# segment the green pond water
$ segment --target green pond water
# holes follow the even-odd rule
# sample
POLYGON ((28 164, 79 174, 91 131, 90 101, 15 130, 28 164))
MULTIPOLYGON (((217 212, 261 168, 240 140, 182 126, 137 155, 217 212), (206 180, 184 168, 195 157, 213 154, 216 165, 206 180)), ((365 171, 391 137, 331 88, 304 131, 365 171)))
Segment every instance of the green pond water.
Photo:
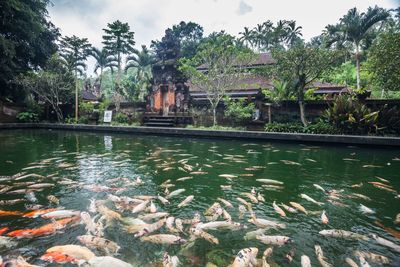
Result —
MULTIPOLYGON (((128 135, 40 130, 2 130, 0 134, 0 176, 13 176, 27 167, 37 166, 41 160, 52 159, 42 168, 27 169, 26 172, 52 177, 41 179, 41 182, 54 183, 55 186, 36 192, 37 203, 47 208, 58 207, 47 200, 47 195, 55 195, 60 201, 59 207, 87 212, 91 197, 98 200, 107 199, 108 192, 93 192, 83 186, 93 184, 126 189, 111 193, 116 195, 133 197, 137 195, 164 196, 164 189, 160 185, 168 179, 175 185, 168 190, 187 189, 182 194, 170 199, 170 205, 164 205, 156 199, 157 211, 166 211, 176 218, 192 218, 196 211, 202 214, 202 222, 207 221, 202 213, 220 197, 231 202, 235 208, 225 208, 234 221, 244 224, 246 228, 237 231, 223 230, 207 231, 219 239, 219 245, 212 244, 203 239, 197 239, 191 248, 184 250, 182 245, 161 245, 143 242, 126 232, 120 222, 114 222, 105 229, 104 237, 117 243, 121 248, 116 257, 137 266, 150 266, 161 259, 165 251, 178 256, 184 266, 204 266, 208 260, 219 266, 229 266, 240 249, 256 246, 259 250, 258 259, 268 246, 256 240, 244 240, 244 234, 258 228, 249 222, 250 212, 245 213, 242 219, 238 218, 239 197, 252 202, 240 193, 250 192, 253 186, 265 199, 265 203, 251 204, 258 218, 268 219, 287 224, 285 229, 270 229, 265 234, 289 236, 294 242, 275 248, 269 262, 273 266, 300 266, 300 255, 309 255, 313 266, 319 266, 313 246, 317 244, 322 247, 326 261, 336 266, 346 266, 344 261, 347 256, 359 262, 352 254, 356 250, 373 252, 389 257, 391 266, 400 266, 400 253, 371 240, 366 241, 322 236, 318 232, 325 229, 341 229, 365 235, 375 234, 400 245, 399 240, 374 222, 379 221, 385 226, 400 232, 400 226, 393 221, 400 210, 400 200, 397 193, 377 188, 367 182, 382 182, 377 176, 386 179, 395 192, 400 190, 400 149, 313 145, 307 144, 164 137, 148 135, 128 135), (280 217, 271 206, 273 201, 287 204, 291 201, 301 203, 311 214, 285 212, 287 217, 280 217), (346 206, 339 206, 331 203, 327 194, 312 185, 317 184, 328 190, 343 190, 337 201, 346 206), (261 187, 260 178, 274 179, 284 183, 283 189, 277 190, 261 187), (106 182, 115 178, 127 178, 134 181, 139 175, 145 184, 137 186, 126 186, 123 179, 106 182), (194 195, 194 200, 181 209, 176 206, 189 195, 194 195), (67 178, 79 182, 78 186, 61 185, 57 182, 67 178), (319 206, 300 197, 302 192, 325 205, 319 206), (319 211, 326 210, 329 221, 328 225, 322 225, 319 211), (190 174, 182 168, 184 163, 191 166, 193 171, 201 171, 207 174, 190 174), (364 214, 359 210, 360 203, 373 210, 375 214, 364 214), (290 251, 295 251, 292 262, 287 262, 285 255, 290 251), (231 179, 220 177, 221 173, 239 176, 231 179), (353 193, 365 195, 371 200, 354 197, 353 193), (191 180, 175 181, 184 176, 194 176, 191 180), (232 189, 223 189, 220 185, 232 185, 232 189), (362 187, 350 187, 361 183, 362 187)), ((84 224, 67 227, 54 234, 31 238, 16 239, 17 245, 11 248, 0 247, 0 255, 23 255, 29 262, 44 266, 49 264, 38 259, 47 249, 55 245, 80 244, 76 237, 86 233, 84 224)), ((51 221, 41 218, 24 218, 20 216, 2 216, 0 220, 0 227, 8 227, 12 230, 39 227, 51 221)), ((27 200, 23 203, 1 206, 1 210, 27 212, 25 204, 32 204, 27 200)), ((123 217, 137 217, 128 211, 119 211, 110 200, 105 206, 121 213, 123 217)), ((12 195, 6 193, 0 194, 0 200, 24 198, 24 194, 12 195)), ((12 185, 16 181, 3 179, 0 184, 12 185)), ((189 240, 189 234, 185 232, 178 235, 189 240)), ((28 178, 17 182, 34 181, 38 178, 28 178)), ((168 233, 165 227, 154 233, 168 233)), ((370 266, 380 266, 369 259, 370 266)), ((96 255, 102 255, 100 251, 93 250, 96 255)))

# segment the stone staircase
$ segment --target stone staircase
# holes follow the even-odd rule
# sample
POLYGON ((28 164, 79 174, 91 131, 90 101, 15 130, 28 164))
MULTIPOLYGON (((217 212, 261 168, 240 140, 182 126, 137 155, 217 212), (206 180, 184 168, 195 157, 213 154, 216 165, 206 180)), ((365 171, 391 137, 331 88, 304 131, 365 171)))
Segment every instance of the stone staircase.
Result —
POLYGON ((182 126, 193 123, 193 119, 192 116, 186 115, 171 115, 165 116, 159 115, 145 114, 142 119, 142 123, 144 126, 155 127, 171 127, 182 126))

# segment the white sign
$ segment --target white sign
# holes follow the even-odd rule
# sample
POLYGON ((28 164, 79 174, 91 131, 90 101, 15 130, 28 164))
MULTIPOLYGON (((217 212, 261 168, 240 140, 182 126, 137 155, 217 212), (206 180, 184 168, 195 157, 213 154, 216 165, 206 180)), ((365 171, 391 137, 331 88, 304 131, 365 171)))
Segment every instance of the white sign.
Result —
POLYGON ((112 119, 112 111, 104 111, 104 118, 103 122, 108 123, 110 123, 112 119))

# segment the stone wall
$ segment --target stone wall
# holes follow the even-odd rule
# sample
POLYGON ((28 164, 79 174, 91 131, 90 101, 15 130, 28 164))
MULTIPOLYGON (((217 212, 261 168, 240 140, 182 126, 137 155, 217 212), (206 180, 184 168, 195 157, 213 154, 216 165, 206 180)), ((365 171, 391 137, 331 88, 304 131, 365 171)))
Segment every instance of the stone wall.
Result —
POLYGON ((0 123, 6 123, 13 122, 17 122, 16 116, 19 112, 23 111, 24 107, 23 105, 14 104, 8 103, 4 103, 0 101, 0 123))

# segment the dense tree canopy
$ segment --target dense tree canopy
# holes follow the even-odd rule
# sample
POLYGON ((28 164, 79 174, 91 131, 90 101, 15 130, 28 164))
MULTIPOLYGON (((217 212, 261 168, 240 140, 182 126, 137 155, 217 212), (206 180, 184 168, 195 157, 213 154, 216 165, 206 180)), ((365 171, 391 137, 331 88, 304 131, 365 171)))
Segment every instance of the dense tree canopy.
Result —
POLYGON ((388 32, 383 34, 379 37, 371 48, 368 59, 371 70, 375 75, 375 77, 382 89, 387 90, 396 91, 400 91, 400 32, 388 32))
POLYGON ((368 47, 372 42, 376 34, 373 31, 373 26, 382 21, 386 20, 390 16, 390 12, 376 6, 368 8, 367 12, 360 13, 356 8, 350 9, 346 15, 341 18, 339 24, 335 25, 328 25, 326 29, 327 44, 330 45, 335 44, 339 47, 344 47, 346 46, 352 48, 355 52, 355 56, 357 72, 357 89, 361 89, 360 72, 360 55, 362 47, 368 47))
POLYGON ((190 83, 199 88, 206 93, 209 102, 213 111, 213 124, 217 125, 216 116, 216 109, 220 101, 226 94, 227 90, 237 85, 246 73, 246 68, 253 58, 253 53, 248 49, 236 45, 236 39, 232 36, 226 34, 222 34, 214 38, 212 38, 201 44, 195 56, 191 59, 185 59, 181 60, 182 64, 180 68, 190 79, 190 83), (203 66, 206 70, 199 69, 198 66, 203 66))
POLYGON ((49 2, 48 0, 15 0, 11 1, 0 1, 0 89, 0 98, 15 101, 21 101, 22 93, 12 86, 12 80, 21 73, 44 66, 50 57, 56 52, 57 48, 55 42, 59 34, 57 29, 47 18, 48 13, 46 8, 49 2))
POLYGON ((278 49, 273 50, 273 56, 277 63, 269 69, 269 73, 272 78, 277 78, 280 80, 289 82, 297 97, 299 104, 302 123, 306 126, 307 122, 305 118, 304 95, 306 86, 311 84, 322 76, 323 73, 332 68, 338 54, 335 52, 308 44, 299 43, 299 44, 286 50, 278 49))

